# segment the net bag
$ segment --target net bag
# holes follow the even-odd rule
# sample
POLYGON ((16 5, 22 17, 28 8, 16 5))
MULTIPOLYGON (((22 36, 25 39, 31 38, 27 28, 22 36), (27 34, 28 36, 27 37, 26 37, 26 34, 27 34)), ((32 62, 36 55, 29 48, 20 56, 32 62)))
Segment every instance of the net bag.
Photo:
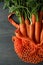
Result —
POLYGON ((22 61, 29 63, 30 62, 31 63, 35 63, 35 64, 40 62, 43 61, 43 40, 42 42, 38 44, 36 43, 32 40, 30 38, 24 37, 20 34, 19 30, 16 30, 18 31, 14 34, 16 35, 12 37, 12 40, 14 44, 14 49, 20 59, 22 59, 22 61))
MULTIPOLYGON (((31 39, 29 38, 31 37, 24 37, 21 32, 19 28, 19 25, 14 22, 16 21, 12 20, 11 15, 11 13, 8 17, 9 22, 18 29, 14 32, 15 34, 15 36, 12 36, 12 40, 14 44, 14 49, 19 58, 23 60, 22 61, 29 63, 34 63, 35 64, 43 61, 43 29, 42 29, 41 42, 37 44, 36 42, 31 39)), ((43 26, 43 24, 41 25, 43 26)), ((13 12, 13 14, 14 14, 14 13, 13 12)), ((42 22, 43 22, 43 21, 42 20, 42 22)), ((43 27, 42 27, 42 28, 43 28, 43 27)))

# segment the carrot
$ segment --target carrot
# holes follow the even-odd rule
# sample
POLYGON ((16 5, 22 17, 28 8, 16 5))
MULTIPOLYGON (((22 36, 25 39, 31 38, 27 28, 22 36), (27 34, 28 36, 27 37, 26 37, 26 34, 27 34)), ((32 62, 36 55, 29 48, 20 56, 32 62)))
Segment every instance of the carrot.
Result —
POLYGON ((42 22, 43 24, 43 19, 42 22))
POLYGON ((42 27, 42 21, 43 15, 43 11, 40 11, 39 14, 39 20, 41 24, 41 29, 42 27))
POLYGON ((32 23, 35 24, 36 20, 36 18, 34 14, 32 14, 32 23))
POLYGON ((25 22, 23 16, 22 17, 22 21, 20 23, 20 31, 24 37, 25 35, 26 37, 26 29, 25 22))
POLYGON ((41 31, 42 29, 40 37, 40 42, 43 41, 43 19, 42 22, 42 27, 41 31))
POLYGON ((27 36, 29 37, 29 31, 30 33, 29 29, 29 25, 30 23, 28 19, 25 19, 26 28, 27 32, 27 36))
POLYGON ((34 24, 30 24, 30 37, 33 41, 34 39, 34 35, 35 37, 34 33, 35 31, 34 24))
POLYGON ((31 37, 29 38, 34 39, 35 33, 34 34, 35 30, 35 25, 36 19, 34 14, 32 14, 32 24, 29 24, 29 20, 25 20, 25 21, 27 32, 28 37, 31 37))
POLYGON ((17 29, 15 32, 16 37, 22 36, 21 37, 23 36, 21 32, 20 33, 20 29, 17 29))
POLYGON ((41 28, 41 23, 40 22, 36 22, 35 25, 35 39, 37 43, 40 42, 40 38, 41 28))
POLYGON ((42 29, 43 27, 43 19, 42 21, 42 29))
POLYGON ((36 18, 34 14, 32 14, 32 19, 31 17, 32 21, 32 24, 30 26, 30 38, 34 40, 35 40, 35 26, 36 18))
POLYGON ((43 19, 42 22, 41 31, 43 28, 43 19))
POLYGON ((39 13, 39 21, 42 23, 43 12, 41 10, 39 13))
POLYGON ((42 29, 40 37, 40 42, 43 41, 43 29, 42 29))
POLYGON ((14 26, 17 28, 19 28, 19 25, 15 23, 15 22, 11 17, 10 19, 11 13, 8 17, 8 21, 14 26))

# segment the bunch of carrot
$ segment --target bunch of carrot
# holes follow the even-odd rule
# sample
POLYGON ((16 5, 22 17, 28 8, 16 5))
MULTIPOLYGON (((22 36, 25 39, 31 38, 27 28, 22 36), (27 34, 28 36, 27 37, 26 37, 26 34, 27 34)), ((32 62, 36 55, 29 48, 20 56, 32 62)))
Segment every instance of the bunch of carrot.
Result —
POLYGON ((43 25, 42 25, 43 11, 43 0, 10 0, 12 1, 8 0, 9 1, 5 0, 4 1, 5 5, 4 3, 4 8, 9 8, 9 12, 15 12, 15 13, 18 18, 20 22, 20 25, 19 25, 14 22, 15 21, 10 18, 11 14, 9 17, 8 15, 8 21, 9 19, 10 23, 13 23, 11 24, 17 28, 20 28, 20 30, 23 35, 23 36, 27 36, 32 39, 36 41, 36 42, 40 42, 40 38, 41 30, 43 25))
POLYGON ((20 56, 21 59, 21 56, 22 56, 22 59, 24 59, 24 61, 29 62, 29 61, 31 62, 31 61, 35 63, 37 62, 40 62, 41 60, 43 60, 42 56, 43 56, 43 51, 42 51, 43 49, 41 48, 41 46, 43 44, 43 6, 42 5, 43 5, 43 0, 40 0, 38 1, 38 0, 17 0, 13 2, 13 4, 14 6, 10 7, 10 9, 12 12, 15 11, 16 12, 9 15, 8 18, 9 22, 18 29, 14 32, 16 36, 14 36, 12 37, 12 41, 15 42, 14 46, 15 45, 15 49, 19 57, 20 56), (16 14, 16 16, 18 16, 18 19, 20 23, 19 25, 17 23, 15 23, 15 21, 11 17, 12 14, 16 14), (42 56, 41 57, 39 56, 41 53, 40 52, 42 52, 42 56), (28 61, 26 60, 25 59, 28 59, 28 61), (20 56, 20 53, 21 53, 21 56, 20 56), (30 57, 29 57, 29 54, 30 54, 30 57), (24 51, 24 49, 26 50, 24 51), (26 53, 26 51, 28 52, 26 53), (29 51, 31 52, 29 53, 29 51), (26 55, 26 57, 24 55, 26 55), (32 58, 31 60, 30 58, 32 58), (13 9, 13 11, 12 10, 13 9), (28 44, 28 43, 30 43, 28 44), (25 46, 23 47, 23 46, 25 46), (38 47, 38 46, 40 46, 38 47), (38 51, 38 53, 37 52, 38 51), (35 56, 35 55, 37 55, 35 56), (32 57, 33 56, 33 58, 32 57), (35 57, 37 57, 35 58, 35 57), (40 3, 41 2, 41 3, 40 3), (25 48, 26 47, 26 48, 25 48), (39 49, 38 48, 39 48, 39 49), (37 49, 38 49, 38 50, 37 49), (22 50, 22 51, 21 51, 22 50), (31 51, 30 51, 31 50, 31 51), (37 51, 36 50, 37 50, 37 51), (40 50, 41 50, 41 51, 40 50), (23 51, 23 52, 22 51, 23 51), (22 53, 23 53, 23 54, 22 53), (35 54, 36 53, 36 54, 35 54), (33 55, 32 54, 33 54, 33 55), (38 55, 39 54, 39 55, 38 55), (32 55, 32 56, 31 55, 32 55), (29 58, 28 57, 29 57, 29 58), (24 58, 25 58, 25 59, 24 58), (41 58, 41 59, 40 58, 41 58), (38 59, 38 60, 37 60, 38 59))
MULTIPOLYGON (((28 20, 28 18, 26 18, 25 20, 23 16, 21 16, 21 21, 19 25, 15 23, 9 16, 8 19, 15 27, 18 28, 21 33, 24 37, 28 37, 36 42, 39 43, 40 41, 43 40, 43 22, 42 22, 43 20, 42 20, 42 17, 43 15, 42 14, 40 14, 41 17, 40 18, 41 18, 41 20, 40 21, 36 21, 36 16, 34 14, 32 14, 32 22, 30 23, 30 20, 28 20), (40 37, 41 37, 41 40, 40 40, 40 37)), ((41 12, 40 12, 41 13, 41 12)))

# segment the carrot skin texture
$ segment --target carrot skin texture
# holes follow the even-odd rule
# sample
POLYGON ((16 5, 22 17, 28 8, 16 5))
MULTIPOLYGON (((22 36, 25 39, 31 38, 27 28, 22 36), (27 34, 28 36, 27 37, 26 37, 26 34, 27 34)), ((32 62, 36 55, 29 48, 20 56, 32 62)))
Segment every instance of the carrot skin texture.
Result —
POLYGON ((34 33, 35 35, 35 29, 33 24, 30 24, 30 36, 29 36, 33 41, 34 39, 34 35, 35 37, 34 33))
POLYGON ((32 14, 32 24, 35 24, 36 20, 36 18, 34 14, 32 14))
POLYGON ((43 41, 43 29, 42 29, 40 37, 40 42, 43 41))
POLYGON ((27 36, 26 32, 26 28, 24 18, 22 16, 22 22, 20 24, 20 32, 21 32, 23 36, 27 36))
POLYGON ((39 13, 39 21, 42 23, 43 12, 41 10, 39 13))
POLYGON ((30 23, 28 19, 25 19, 26 28, 27 32, 27 36, 29 37, 29 31, 30 33, 29 29, 30 25, 29 27, 30 23))
POLYGON ((43 19, 42 21, 42 29, 43 27, 43 19))
POLYGON ((25 35, 26 37, 26 32, 25 25, 24 24, 20 24, 20 31, 24 37, 25 35))
POLYGON ((42 22, 43 24, 43 19, 42 22))
POLYGON ((40 42, 43 41, 43 21, 42 19, 42 24, 41 33, 40 38, 40 42))
POLYGON ((31 34, 31 36, 33 39, 34 41, 35 39, 35 27, 36 17, 33 13, 32 15, 32 27, 30 26, 32 36, 31 34))
POLYGON ((35 39, 38 44, 40 42, 40 38, 41 28, 41 23, 40 22, 36 22, 35 25, 35 39))

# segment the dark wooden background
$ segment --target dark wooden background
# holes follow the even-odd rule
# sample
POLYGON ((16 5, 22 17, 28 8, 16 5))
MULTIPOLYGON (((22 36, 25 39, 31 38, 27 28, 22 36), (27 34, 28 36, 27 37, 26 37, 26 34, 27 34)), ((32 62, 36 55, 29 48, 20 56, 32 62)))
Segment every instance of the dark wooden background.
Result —
MULTIPOLYGON (((16 54, 13 48, 13 44, 11 38, 13 34, 13 32, 15 29, 15 27, 14 27, 9 23, 7 18, 8 14, 8 9, 4 10, 3 9, 3 3, 1 1, 0 6, 0 65, 32 65, 34 64, 25 63, 20 60, 16 54)), ((40 64, 36 64, 39 65, 43 65, 43 63, 38 63, 40 64)), ((16 18, 15 17, 15 19, 16 19, 16 18)))

